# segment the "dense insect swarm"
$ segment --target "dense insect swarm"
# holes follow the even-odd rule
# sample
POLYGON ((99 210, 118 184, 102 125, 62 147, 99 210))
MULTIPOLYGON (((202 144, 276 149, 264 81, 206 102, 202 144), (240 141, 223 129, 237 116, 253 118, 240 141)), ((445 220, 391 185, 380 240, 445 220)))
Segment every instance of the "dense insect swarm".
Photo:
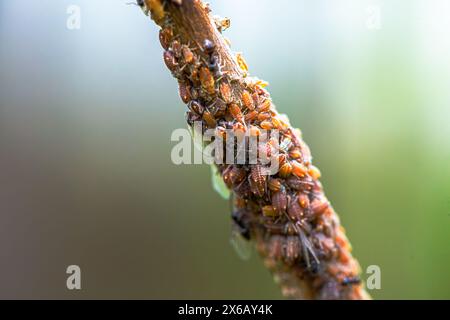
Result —
POLYGON ((259 163, 230 164, 217 166, 225 184, 231 191, 234 200, 231 218, 235 231, 245 239, 256 242, 256 248, 264 259, 264 264, 273 272, 285 294, 292 297, 304 297, 320 299, 347 298, 364 298, 364 293, 359 278, 359 266, 350 253, 351 248, 336 214, 324 194, 319 180, 321 173, 313 164, 310 150, 302 138, 300 131, 291 127, 287 118, 278 113, 265 87, 269 84, 261 79, 248 76, 248 66, 240 52, 227 59, 228 49, 220 48, 228 43, 220 33, 230 26, 230 19, 209 19, 209 34, 201 30, 189 30, 180 32, 177 20, 172 18, 171 13, 186 5, 198 6, 202 14, 209 14, 210 8, 200 1, 182 0, 139 0, 136 4, 160 26, 159 40, 164 50, 163 59, 166 66, 178 81, 180 98, 187 106, 186 120, 190 126, 196 121, 202 121, 204 129, 215 129, 217 139, 225 140, 230 129, 238 138, 246 135, 261 138, 264 132, 277 130, 280 136, 278 141, 270 140, 259 147, 258 153, 267 156, 275 154, 278 162, 278 170, 267 175, 259 163), (291 282, 292 278, 303 282, 309 293, 302 292, 291 282), (198 39, 198 34, 205 34, 202 40, 198 39), (222 45, 215 40, 219 38, 223 39, 222 45), (225 64, 234 63, 236 68, 225 64))

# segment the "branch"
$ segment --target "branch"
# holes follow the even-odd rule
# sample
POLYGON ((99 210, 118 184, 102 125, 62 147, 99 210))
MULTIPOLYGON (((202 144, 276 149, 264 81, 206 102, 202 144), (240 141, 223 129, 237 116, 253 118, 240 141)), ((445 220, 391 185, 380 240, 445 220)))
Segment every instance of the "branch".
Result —
POLYGON ((264 130, 279 131, 282 143, 270 141, 266 144, 271 153, 276 153, 279 169, 275 174, 263 175, 261 164, 217 164, 218 171, 233 195, 234 209, 232 216, 235 229, 244 237, 254 242, 267 268, 271 271, 286 297, 301 299, 370 299, 359 278, 360 270, 358 263, 351 255, 351 248, 337 215, 323 193, 319 170, 312 165, 309 149, 302 139, 300 131, 290 125, 288 119, 278 114, 263 81, 248 76, 247 66, 242 56, 233 54, 220 31, 227 26, 227 21, 217 21, 211 17, 209 8, 199 0, 144 0, 138 2, 146 14, 150 14, 153 20, 161 27, 160 40, 164 50, 164 61, 179 83, 180 97, 188 105, 187 122, 192 126, 197 121, 202 121, 204 128, 214 128, 223 137, 227 135, 228 129, 235 133, 240 131, 259 137, 264 130))

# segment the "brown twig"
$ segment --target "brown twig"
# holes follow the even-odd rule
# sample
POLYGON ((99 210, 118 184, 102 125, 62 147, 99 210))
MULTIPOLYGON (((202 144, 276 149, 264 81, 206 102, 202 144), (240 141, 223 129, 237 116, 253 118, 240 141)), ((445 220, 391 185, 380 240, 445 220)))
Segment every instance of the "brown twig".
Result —
POLYGON ((258 136, 263 129, 280 131, 284 145, 270 145, 271 150, 275 149, 280 170, 269 176, 261 174, 261 165, 246 163, 241 164, 217 165, 222 178, 233 193, 235 209, 232 216, 236 227, 243 236, 255 242, 257 249, 287 297, 301 299, 369 299, 359 278, 359 265, 351 255, 351 248, 337 215, 325 197, 319 180, 320 172, 312 165, 309 149, 302 139, 300 131, 291 127, 289 123, 277 113, 263 82, 248 76, 246 63, 241 57, 232 53, 227 42, 220 32, 220 24, 211 17, 208 7, 199 0, 144 0, 138 2, 146 13, 161 27, 160 40, 164 50, 164 60, 167 66, 179 83, 181 100, 188 104, 187 120, 189 125, 201 120, 205 128, 215 128, 218 133, 225 135, 225 129, 246 132, 258 136))

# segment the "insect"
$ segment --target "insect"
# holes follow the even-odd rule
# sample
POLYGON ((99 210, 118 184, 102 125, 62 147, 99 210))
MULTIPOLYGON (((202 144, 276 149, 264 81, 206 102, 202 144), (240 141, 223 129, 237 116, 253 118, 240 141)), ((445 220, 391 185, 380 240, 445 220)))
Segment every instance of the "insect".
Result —
POLYGON ((262 174, 262 169, 260 165, 255 165, 251 167, 251 172, 248 179, 251 187, 254 194, 261 197, 263 196, 266 189, 266 176, 262 174))
POLYGON ((299 203, 296 198, 292 198, 291 196, 287 209, 287 211, 292 220, 300 220, 302 217, 303 211, 299 203))
POLYGON ((190 101, 191 97, 190 89, 191 89, 190 85, 185 82, 181 82, 180 80, 179 85, 179 94, 181 99, 184 103, 188 103, 190 101))
POLYGON ((300 252, 300 241, 298 237, 294 236, 287 236, 286 239, 284 254, 285 259, 288 263, 292 264, 299 256, 300 252))
POLYGON ((202 117, 206 124, 209 128, 215 128, 217 124, 216 120, 212 114, 208 111, 204 111, 202 117))
POLYGON ((272 196, 272 204, 275 209, 279 212, 283 212, 286 211, 287 207, 287 204, 288 200, 285 187, 282 185, 281 184, 279 191, 274 193, 272 196))
MULTIPOLYGON (((173 37, 173 29, 169 27, 164 27, 166 28, 162 28, 159 33, 159 39, 162 47, 166 50, 168 50, 170 43, 173 37)), ((144 0, 140 0, 142 1, 144 0)))
POLYGON ((188 105, 189 110, 198 115, 202 116, 204 112, 205 109, 203 105, 199 102, 195 100, 190 100, 188 104, 187 107, 188 105))
MULTIPOLYGON (((311 180, 306 177, 301 179, 298 176, 292 175, 286 179, 286 182, 288 186, 295 190, 300 191, 310 191, 312 188, 314 184, 311 180)), ((290 165, 289 161, 286 163, 290 165)), ((283 167, 283 165, 280 170, 280 172, 283 167)))
POLYGON ((292 165, 289 163, 291 162, 287 162, 281 166, 278 173, 280 177, 285 178, 286 178, 291 175, 293 168, 292 170, 292 165))
POLYGON ((224 82, 220 84, 219 89, 221 96, 224 101, 224 102, 228 104, 232 102, 232 93, 231 88, 229 84, 225 82, 224 82))
POLYGON ((215 82, 214 78, 209 69, 205 67, 201 67, 199 73, 199 77, 202 87, 208 94, 213 95, 215 94, 215 82))
POLYGON ((164 61, 167 67, 172 73, 175 77, 176 76, 178 69, 178 63, 175 56, 173 52, 169 50, 165 50, 163 54, 164 61))
POLYGON ((247 109, 252 110, 254 109, 253 100, 250 94, 247 90, 244 90, 241 96, 242 102, 247 109))
POLYGON ((231 103, 228 108, 229 112, 236 121, 242 122, 243 116, 240 108, 237 104, 233 103, 231 103))

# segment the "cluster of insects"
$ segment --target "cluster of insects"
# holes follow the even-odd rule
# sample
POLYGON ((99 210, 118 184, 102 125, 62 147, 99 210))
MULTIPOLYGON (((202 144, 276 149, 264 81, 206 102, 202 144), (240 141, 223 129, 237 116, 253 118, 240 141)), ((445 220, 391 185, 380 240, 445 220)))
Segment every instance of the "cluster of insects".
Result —
MULTIPOLYGON (((187 106, 186 118, 189 125, 201 120, 205 128, 216 130, 216 136, 225 137, 228 130, 245 133, 257 137, 264 131, 278 130, 279 136, 277 141, 270 140, 257 151, 262 153, 275 154, 279 170, 268 176, 260 163, 218 164, 218 171, 227 187, 232 191, 232 218, 235 232, 244 239, 256 241, 258 250, 265 259, 266 265, 273 270, 282 266, 289 266, 310 281, 323 298, 332 298, 340 295, 340 291, 359 285, 358 264, 351 256, 349 243, 334 211, 324 194, 319 180, 321 172, 314 166, 308 146, 303 142, 299 130, 292 128, 286 118, 278 113, 265 87, 264 81, 247 76, 248 67, 241 54, 237 54, 234 59, 244 75, 239 78, 231 77, 222 65, 221 54, 212 39, 205 38, 201 43, 191 43, 182 39, 164 12, 164 0, 139 0, 137 4, 161 26, 159 40, 164 50, 163 59, 166 66, 178 81, 180 98, 187 106)), ((215 20, 216 29, 220 32, 229 26, 229 20, 215 20)))

